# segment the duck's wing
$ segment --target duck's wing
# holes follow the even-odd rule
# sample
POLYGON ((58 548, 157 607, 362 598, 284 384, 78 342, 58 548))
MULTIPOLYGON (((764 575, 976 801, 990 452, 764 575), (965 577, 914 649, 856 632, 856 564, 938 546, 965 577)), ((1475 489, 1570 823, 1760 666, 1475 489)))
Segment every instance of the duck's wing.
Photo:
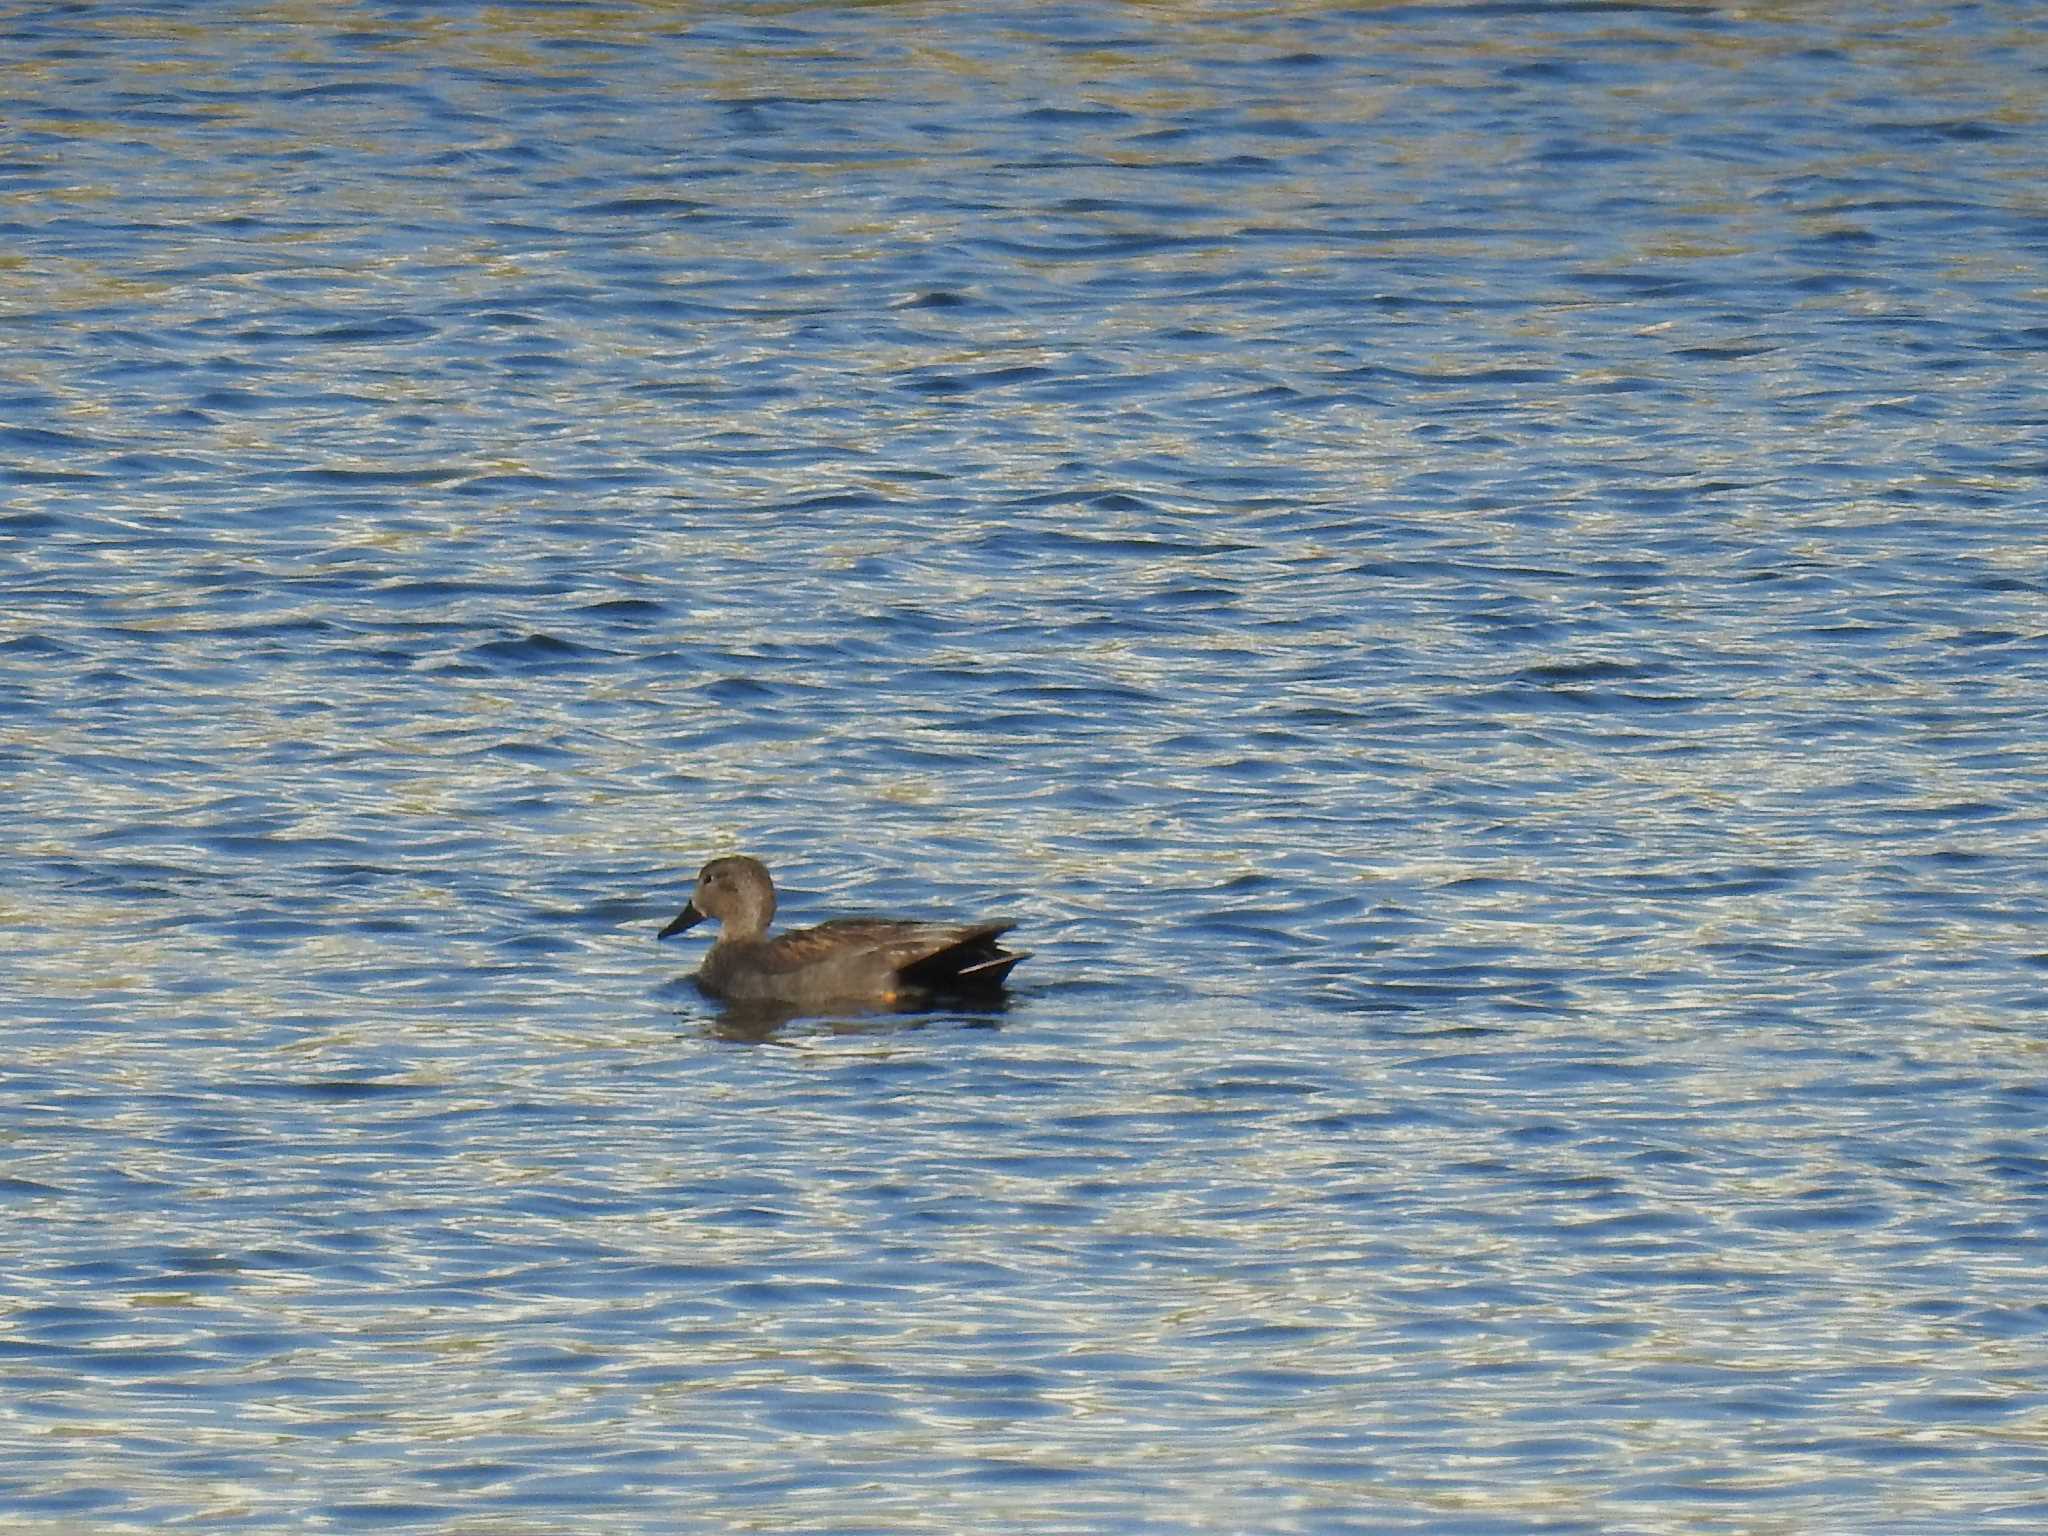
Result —
POLYGON ((801 968, 856 956, 914 987, 926 989, 986 989, 996 987, 1025 953, 1004 950, 996 939, 1016 925, 1014 921, 955 924, 872 918, 844 918, 785 934, 772 942, 776 950, 787 946, 787 956, 777 955, 777 967, 801 968))
POLYGON ((927 936, 942 939, 936 948, 927 949, 899 967, 899 974, 914 987, 945 990, 991 990, 1001 985, 1011 969, 1030 953, 1005 949, 997 939, 1016 925, 1011 920, 965 926, 922 925, 943 932, 927 936))

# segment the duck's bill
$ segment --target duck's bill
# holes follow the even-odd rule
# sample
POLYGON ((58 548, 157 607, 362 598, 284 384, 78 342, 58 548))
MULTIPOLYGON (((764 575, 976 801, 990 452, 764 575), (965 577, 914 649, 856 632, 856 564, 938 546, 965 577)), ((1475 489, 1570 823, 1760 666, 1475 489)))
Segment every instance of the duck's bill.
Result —
POLYGON ((658 933, 657 939, 664 939, 688 929, 703 920, 704 914, 699 911, 693 902, 685 905, 681 912, 658 933))

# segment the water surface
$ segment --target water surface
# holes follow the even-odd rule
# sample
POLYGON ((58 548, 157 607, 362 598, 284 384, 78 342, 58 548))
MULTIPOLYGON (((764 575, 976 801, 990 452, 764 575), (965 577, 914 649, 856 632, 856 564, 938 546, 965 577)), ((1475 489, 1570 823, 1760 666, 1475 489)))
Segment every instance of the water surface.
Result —
POLYGON ((1990 1532, 2048 1521, 2048 1055, 2044 536, 2048 49, 2025 6, 1807 6, 969 7, 0 7, 0 965, 0 1513, 75 1528, 869 1531, 1990 1532), (1034 950, 1004 1011, 732 1029, 686 983, 696 943, 653 944, 700 861, 744 848, 779 870, 787 915, 1009 912, 1034 950))

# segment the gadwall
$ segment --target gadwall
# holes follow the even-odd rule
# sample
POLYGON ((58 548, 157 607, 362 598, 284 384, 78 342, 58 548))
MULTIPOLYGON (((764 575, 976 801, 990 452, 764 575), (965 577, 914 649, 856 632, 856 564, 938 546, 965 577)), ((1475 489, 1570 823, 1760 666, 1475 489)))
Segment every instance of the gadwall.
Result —
POLYGON ((875 918, 842 918, 768 938, 777 898, 767 866, 750 856, 726 856, 704 865, 689 903, 657 936, 664 940, 710 917, 722 926, 695 979, 701 991, 729 1002, 804 1007, 842 1003, 889 1006, 917 1003, 934 994, 988 993, 999 989, 1008 973, 1029 952, 1004 950, 996 940, 1016 924, 1006 921, 958 924, 875 918))

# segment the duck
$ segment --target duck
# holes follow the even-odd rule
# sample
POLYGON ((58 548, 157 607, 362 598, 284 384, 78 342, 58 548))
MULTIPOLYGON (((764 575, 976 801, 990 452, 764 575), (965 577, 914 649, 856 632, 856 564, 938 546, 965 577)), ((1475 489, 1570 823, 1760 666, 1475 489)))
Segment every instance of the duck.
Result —
POLYGON ((1017 925, 1005 920, 958 923, 873 917, 848 917, 768 936, 776 908, 776 891, 767 865, 752 856, 729 854, 703 865, 688 903, 656 936, 663 941, 710 919, 721 928, 694 979, 707 996, 732 1004, 804 1009, 837 1005, 891 1008, 918 1005, 939 995, 985 996, 1001 990, 1010 971, 1031 952, 1004 948, 997 940, 1017 925))

